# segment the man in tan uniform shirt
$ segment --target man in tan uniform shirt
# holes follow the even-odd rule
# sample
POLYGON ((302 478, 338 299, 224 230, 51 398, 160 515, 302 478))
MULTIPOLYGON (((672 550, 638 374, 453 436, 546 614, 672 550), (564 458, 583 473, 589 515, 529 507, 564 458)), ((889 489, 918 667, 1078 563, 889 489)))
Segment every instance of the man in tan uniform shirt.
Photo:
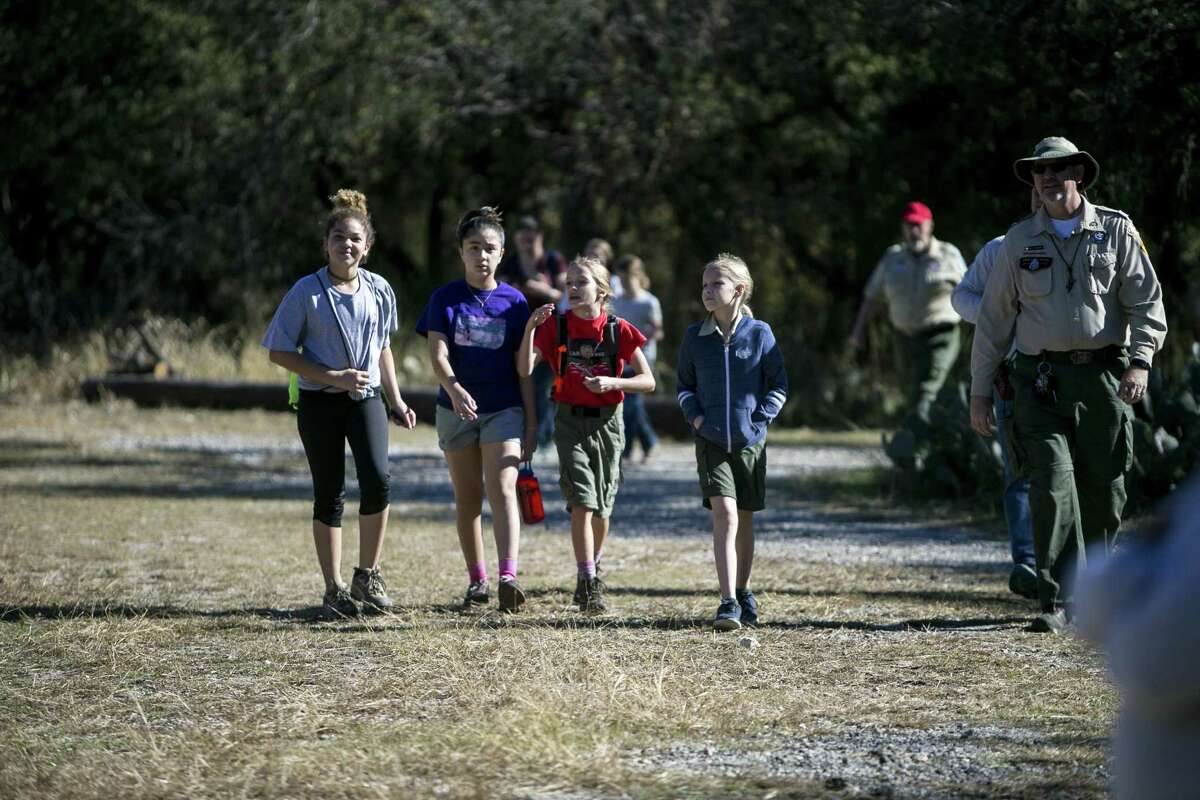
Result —
POLYGON ((1041 210, 1015 224, 1008 232, 984 291, 972 353, 971 426, 984 437, 993 434, 992 381, 1014 338, 1017 350, 1010 373, 1015 394, 1012 439, 1014 457, 1030 477, 1030 501, 1042 612, 1030 630, 1059 633, 1067 624, 1068 570, 1076 559, 1082 562, 1084 546, 1096 541, 1114 542, 1125 502, 1124 474, 1132 464, 1132 405, 1144 395, 1150 363, 1166 337, 1166 324, 1160 286, 1140 236, 1125 213, 1090 203, 1080 191, 1094 182, 1100 169, 1094 158, 1059 136, 1039 141, 1032 157, 1015 161, 1016 176, 1035 187, 1044 202, 1041 210))
POLYGON ((927 205, 913 201, 904 208, 901 223, 903 242, 887 249, 869 279, 850 339, 851 345, 857 349, 864 345, 866 326, 881 300, 886 300, 890 320, 905 348, 911 372, 909 391, 909 419, 905 425, 920 435, 929 423, 929 412, 957 357, 960 349, 959 316, 951 304, 951 292, 966 273, 966 264, 955 245, 933 238, 933 216, 927 205))

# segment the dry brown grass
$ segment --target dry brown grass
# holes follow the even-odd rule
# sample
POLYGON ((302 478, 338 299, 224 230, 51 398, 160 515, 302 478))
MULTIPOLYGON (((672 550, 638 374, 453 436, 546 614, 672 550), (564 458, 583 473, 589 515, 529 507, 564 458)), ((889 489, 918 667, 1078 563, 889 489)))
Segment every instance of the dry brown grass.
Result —
MULTIPOLYGON (((755 563, 766 620, 752 652, 706 628, 716 602, 705 538, 618 535, 611 550, 614 613, 591 620, 568 608, 572 560, 564 530, 534 530, 525 535, 521 572, 532 597, 529 612, 513 618, 456 609, 465 581, 448 505, 397 515, 384 564, 401 609, 396 615, 334 625, 309 621, 320 585, 307 531, 306 468, 294 445, 294 420, 286 414, 134 410, 130 405, 0 407, 0 797, 439 797, 640 798, 713 797, 912 796, 1099 797, 1114 697, 1097 658, 1074 639, 1036 637, 1019 632, 1029 607, 1006 594, 996 570, 970 563, 942 573, 883 564, 839 565, 801 561, 774 547, 755 563), (949 726, 963 726, 987 743, 970 767, 993 769, 990 785, 971 779, 938 742, 890 755, 896 766, 890 783, 844 783, 838 773, 778 774, 755 766, 754 758, 802 741, 813 748, 857 730, 908 731, 936 738, 949 726), (217 433, 262 446, 225 454, 187 445, 188 439, 217 433), (724 771, 704 767, 705 747, 745 755, 745 767, 724 771), (672 746, 697 749, 696 759, 661 756, 672 746), (990 739, 989 731, 1017 731, 1020 736, 990 739)), ((423 427, 414 441, 432 447, 432 432, 423 427)))

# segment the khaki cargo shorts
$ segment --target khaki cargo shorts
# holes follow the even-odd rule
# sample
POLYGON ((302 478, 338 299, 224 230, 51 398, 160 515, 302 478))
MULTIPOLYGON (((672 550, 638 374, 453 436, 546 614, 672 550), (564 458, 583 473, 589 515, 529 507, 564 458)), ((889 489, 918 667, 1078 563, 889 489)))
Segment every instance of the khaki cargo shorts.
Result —
POLYGON ((593 408, 559 403, 556 410, 554 439, 560 462, 560 486, 568 508, 577 507, 588 508, 604 519, 611 515, 620 481, 620 457, 624 447, 624 432, 622 406, 618 405, 593 408))
POLYGON ((696 438, 696 458, 701 493, 704 507, 711 509, 710 497, 719 496, 734 498, 738 509, 746 511, 759 511, 765 509, 766 483, 766 452, 765 441, 728 453, 721 447, 703 438, 696 438))

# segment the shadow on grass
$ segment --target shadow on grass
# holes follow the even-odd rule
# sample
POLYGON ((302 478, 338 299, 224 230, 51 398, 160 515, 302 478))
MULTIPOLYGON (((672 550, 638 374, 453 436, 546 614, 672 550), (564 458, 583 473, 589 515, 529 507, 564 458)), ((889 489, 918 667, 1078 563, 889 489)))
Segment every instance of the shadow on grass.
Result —
MULTIPOLYGON (((1003 616, 960 619, 942 618, 917 618, 888 623, 859 620, 831 620, 809 619, 761 623, 755 628, 744 628, 734 633, 752 633, 756 630, 851 630, 869 632, 985 631, 1022 626, 1030 622, 1031 617, 1003 616)), ((481 617, 475 627, 498 629, 514 627, 533 628, 546 628, 558 630, 590 629, 686 631, 710 632, 712 628, 712 617, 646 617, 642 616, 622 617, 611 614, 591 616, 582 614, 551 618, 527 616, 512 617, 496 615, 481 617)))
MULTIPOLYGON (((99 469, 125 468, 139 470, 118 480, 66 481, 41 481, 29 484, 10 484, 15 488, 25 488, 44 494, 112 499, 135 498, 209 500, 227 498, 249 498, 273 500, 312 500, 311 478, 301 453, 284 452, 268 447, 239 447, 232 444, 227 452, 199 447, 161 447, 147 446, 130 455, 86 454, 68 444, 49 442, 30 442, 9 438, 0 440, 0 470, 34 467, 73 467, 99 469)), ((452 503, 453 495, 440 454, 392 454, 388 456, 393 488, 398 500, 452 503)), ((347 500, 355 501, 358 497, 353 458, 346 453, 347 500)))
POLYGON ((175 606, 140 606, 116 603, 112 604, 96 603, 93 604, 0 606, 0 622, 19 622, 35 619, 48 620, 114 618, 133 619, 181 619, 185 618, 214 619, 253 617, 282 621, 320 621, 323 609, 319 606, 294 609, 262 608, 200 609, 175 606))
MULTIPOLYGON (((0 608, 0 622, 19 623, 30 620, 100 619, 220 619, 257 618, 280 622, 305 623, 331 623, 339 632, 378 631, 380 627, 367 622, 388 623, 399 620, 395 615, 369 615, 359 618, 327 619, 319 606, 291 609, 265 608, 197 609, 175 606, 137 606, 124 604, 8 606, 0 608)), ((488 629, 527 628, 544 628, 557 630, 592 629, 681 631, 711 629, 712 621, 710 617, 680 617, 620 616, 617 612, 601 615, 569 614, 565 616, 545 617, 527 611, 517 615, 504 615, 483 609, 471 611, 460 605, 440 605, 425 610, 473 620, 475 627, 488 629)), ((1029 622, 1027 615, 957 619, 941 617, 907 619, 889 623, 854 620, 799 619, 792 621, 767 621, 758 626, 765 630, 858 630, 870 632, 891 632, 981 630, 1004 628, 1029 622)), ((420 609, 407 607, 399 610, 402 614, 420 609)))

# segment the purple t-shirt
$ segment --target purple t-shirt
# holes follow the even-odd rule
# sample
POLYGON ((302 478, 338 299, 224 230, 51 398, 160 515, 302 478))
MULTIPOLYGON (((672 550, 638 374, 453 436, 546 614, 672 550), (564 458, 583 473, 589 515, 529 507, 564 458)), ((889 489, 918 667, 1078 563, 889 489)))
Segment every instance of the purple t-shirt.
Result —
MULTIPOLYGON (((494 291, 475 290, 464 280, 457 280, 436 290, 431 297, 415 329, 422 337, 436 331, 447 339, 450 364, 458 380, 475 400, 479 413, 492 413, 523 404, 514 358, 530 314, 528 303, 520 291, 505 283, 499 283, 494 291)), ((445 389, 439 389, 438 404, 446 408, 453 408, 445 389)))

